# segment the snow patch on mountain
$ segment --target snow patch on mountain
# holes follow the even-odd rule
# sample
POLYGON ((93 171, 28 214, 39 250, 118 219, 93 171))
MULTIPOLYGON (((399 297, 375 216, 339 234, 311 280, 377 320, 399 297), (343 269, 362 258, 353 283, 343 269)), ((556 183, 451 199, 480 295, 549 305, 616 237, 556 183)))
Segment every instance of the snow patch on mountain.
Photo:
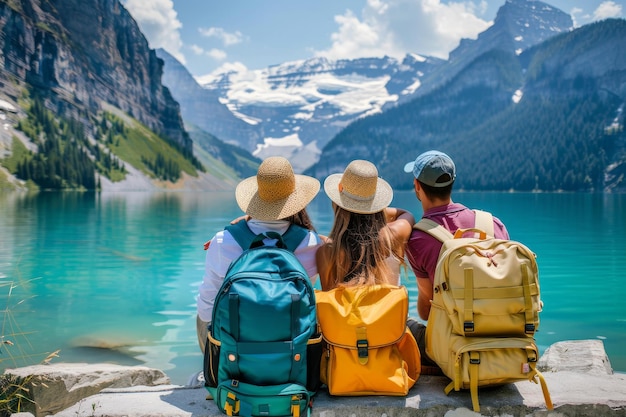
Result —
POLYGON ((280 138, 265 138, 264 144, 257 145, 257 150, 252 154, 258 157, 261 152, 265 149, 272 147, 298 147, 302 146, 302 142, 299 138, 297 134, 293 134, 280 138))
POLYGON ((321 153, 316 141, 313 141, 305 145, 302 143, 297 134, 293 134, 280 138, 266 138, 264 144, 258 145, 253 154, 260 159, 264 159, 270 156, 282 156, 289 159, 295 172, 302 172, 307 168, 311 166, 311 157, 317 162, 321 153))
MULTIPOLYGON (((329 61, 323 58, 315 58, 310 60, 289 62, 261 70, 250 70, 240 65, 223 68, 210 75, 196 78, 197 82, 204 88, 218 93, 220 102, 236 117, 250 125, 260 127, 263 141, 250 151, 257 157, 289 154, 292 158, 296 157, 294 153, 299 148, 298 153, 308 153, 303 158, 303 169, 317 161, 322 146, 351 121, 382 112, 384 107, 395 105, 401 94, 412 94, 420 85, 419 76, 424 71, 417 71, 410 65, 400 63, 390 58, 376 60, 356 66, 348 61, 329 61), (402 89, 398 92, 390 92, 389 87, 393 76, 405 72, 407 80, 400 83, 402 89)), ((409 59, 415 64, 426 65, 427 58, 413 54, 409 59)))
MULTIPOLYGON (((321 105, 331 105, 336 109, 335 114, 342 115, 358 115, 378 112, 385 104, 396 101, 399 96, 389 93, 385 87, 391 77, 387 76, 372 78, 353 73, 345 75, 336 75, 330 72, 314 73, 293 77, 272 75, 266 70, 249 70, 244 73, 231 73, 227 75, 229 88, 224 91, 219 100, 234 112, 239 111, 242 118, 251 117, 240 112, 247 106, 261 105, 265 107, 279 107, 284 108, 297 107, 298 111, 291 112, 287 117, 310 121, 317 107, 321 105)), ((202 85, 209 89, 219 89, 220 80, 217 84, 215 82, 202 85)), ((334 115, 325 115, 326 119, 334 115)), ((251 119, 258 121, 257 117, 251 119)))
MULTIPOLYGON (((215 110, 216 120, 204 123, 208 132, 226 142, 238 145, 261 158, 273 155, 280 155, 301 159, 301 167, 307 168, 317 162, 322 148, 346 126, 358 119, 377 114, 435 90, 482 54, 495 49, 509 50, 519 55, 525 50, 556 34, 569 30, 574 26, 571 16, 538 0, 506 0, 492 25, 474 40, 463 39, 455 50, 451 51, 449 61, 408 53, 401 61, 390 57, 378 57, 338 60, 332 60, 322 57, 293 61, 256 70, 250 70, 240 63, 225 65, 211 74, 196 78, 196 82, 213 97, 217 97, 222 109, 227 109, 231 118, 227 121, 215 110)), ((189 100, 189 108, 194 108, 192 97, 180 98, 189 100)), ((513 100, 520 100, 522 95, 514 95, 513 100)))

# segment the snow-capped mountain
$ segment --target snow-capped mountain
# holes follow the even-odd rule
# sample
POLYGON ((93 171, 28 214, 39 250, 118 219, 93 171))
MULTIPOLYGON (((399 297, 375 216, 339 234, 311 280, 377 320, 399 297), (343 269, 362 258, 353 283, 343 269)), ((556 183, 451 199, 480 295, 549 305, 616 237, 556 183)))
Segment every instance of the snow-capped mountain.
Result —
POLYGON ((570 31, 573 22, 569 15, 543 2, 534 0, 507 0, 498 13, 493 25, 474 40, 463 39, 447 60, 410 54, 400 61, 390 57, 332 61, 320 58, 289 62, 263 69, 251 70, 244 67, 234 67, 195 80, 198 85, 182 89, 180 84, 181 76, 175 74, 178 63, 163 50, 158 53, 165 60, 164 81, 180 104, 183 118, 226 142, 238 145, 260 158, 272 155, 282 155, 289 158, 297 171, 301 172, 317 162, 322 148, 337 134, 355 120, 376 114, 424 94, 445 83, 482 54, 497 49, 518 53, 561 32, 570 31))
POLYGON ((343 130, 326 145, 318 162, 304 173, 320 178, 342 170, 351 159, 364 159, 376 162, 379 174, 395 189, 412 189, 412 181, 402 169, 402 164, 427 149, 438 149, 451 155, 457 165, 455 190, 540 191, 586 191, 623 192, 626 188, 626 137, 624 112, 626 88, 626 19, 606 19, 555 36, 517 55, 511 50, 495 49, 480 55, 439 88, 384 112, 355 122, 343 130))
POLYGON ((546 3, 536 0, 506 0, 505 4, 499 9, 493 25, 483 32, 479 34, 476 40, 462 39, 458 47, 450 52, 448 61, 435 73, 423 79, 424 88, 420 89, 418 95, 424 95, 450 80, 460 71, 481 55, 494 50, 501 50, 519 55, 524 51, 558 34, 571 31, 573 27, 573 21, 570 15, 546 3))
POLYGON ((383 108, 396 103, 399 97, 412 94, 420 85, 420 78, 434 70, 445 61, 416 55, 409 55, 401 62, 390 57, 332 61, 322 58, 290 62, 260 70, 248 70, 244 68, 235 68, 227 72, 198 79, 203 88, 219 96, 219 100, 234 115, 254 129, 263 139, 254 143, 238 137, 221 137, 224 141, 237 142, 260 158, 278 154, 288 157, 296 170, 301 171, 316 162, 322 147, 337 133, 355 119, 382 112, 383 108))

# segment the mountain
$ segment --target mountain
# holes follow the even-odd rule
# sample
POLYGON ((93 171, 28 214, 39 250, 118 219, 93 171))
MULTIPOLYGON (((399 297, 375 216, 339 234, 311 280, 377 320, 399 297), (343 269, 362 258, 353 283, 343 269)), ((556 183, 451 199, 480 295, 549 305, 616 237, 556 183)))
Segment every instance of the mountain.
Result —
POLYGON ((217 179, 222 179, 229 182, 230 185, 234 187, 241 178, 256 175, 258 167, 262 161, 253 156, 248 152, 237 146, 225 143, 202 129, 190 124, 186 124, 186 128, 190 135, 194 143, 194 153, 207 169, 207 171, 217 179))
POLYGON ((302 171, 314 163, 325 144, 353 120, 382 112, 385 107, 396 102, 400 97, 413 93, 420 84, 420 77, 433 71, 445 61, 435 58, 407 55, 401 62, 390 57, 332 61, 322 58, 290 62, 260 70, 237 68, 192 82, 180 63, 163 51, 157 51, 165 63, 164 80, 180 104, 183 118, 224 141, 246 149, 261 159, 276 154, 289 157, 296 171, 302 171))
POLYGON ((0 115, 4 129, 0 129, 0 188, 81 189, 123 190, 168 188, 199 189, 231 189, 241 177, 254 174, 260 158, 275 154, 287 155, 296 170, 320 177, 342 170, 352 158, 371 159, 395 188, 410 188, 410 179, 398 167, 421 151, 433 147, 449 152, 460 166, 456 189, 547 191, 624 191, 626 146, 623 132, 626 64, 624 19, 612 19, 572 30, 572 17, 542 2, 533 0, 507 0, 500 9, 492 26, 473 40, 463 40, 446 61, 411 53, 401 61, 389 57, 331 61, 321 58, 285 63, 257 71, 236 67, 195 80, 182 65, 164 51, 153 51, 119 0, 0 0, 0 115))
POLYGON ((457 48, 450 53, 450 61, 456 61, 464 57, 468 61, 489 50, 500 49, 507 51, 514 51, 516 55, 556 35, 573 30, 573 22, 570 15, 546 3, 536 0, 506 0, 505 4, 498 10, 494 23, 489 29, 479 35, 477 40, 463 40, 457 48))
POLYGON ((262 139, 257 129, 231 112, 228 107, 221 102, 219 92, 215 90, 202 88, 185 67, 175 58, 162 48, 156 50, 157 56, 164 61, 164 69, 162 81, 176 97, 180 105, 181 112, 186 122, 218 138, 238 145, 242 148, 246 148, 244 143, 234 141, 230 138, 249 138, 252 144, 262 139))
POLYGON ((402 171, 402 166, 424 150, 436 148, 450 154, 456 162, 458 170, 455 190, 577 191, 626 191, 626 136, 623 131, 626 90, 626 20, 610 19, 555 36, 518 54, 514 51, 496 48, 480 55, 447 82, 430 92, 384 113, 355 122, 338 134, 324 149, 319 162, 307 172, 318 177, 341 171, 349 160, 359 158, 375 161, 381 175, 396 188, 411 188, 411 176, 402 171))
POLYGON ((573 22, 570 15, 544 2, 535 0, 506 0, 504 4, 498 11, 493 25, 483 32, 479 34, 476 40, 466 39, 461 40, 459 46, 450 52, 448 61, 439 70, 423 80, 423 87, 417 91, 415 95, 424 95, 444 84, 451 79, 460 71, 481 55, 492 50, 500 50, 519 55, 524 51, 556 35, 571 31, 573 27, 573 22))
POLYGON ((163 49, 156 49, 157 56, 163 60, 165 68, 162 79, 163 85, 167 86, 174 95, 181 98, 180 105, 181 113, 184 117, 186 128, 193 140, 197 155, 207 167, 217 167, 215 174, 219 176, 219 172, 232 171, 236 174, 234 178, 248 177, 256 174, 257 168, 261 160, 253 156, 237 143, 226 143, 221 139, 236 136, 254 138, 259 139, 258 134, 250 125, 237 117, 222 104, 214 91, 203 89, 184 66, 175 58, 163 49))
MULTIPOLYGON (((185 128, 179 105, 162 82, 163 62, 149 46, 135 21, 118 0, 1 0, 0 5, 0 86, 0 113, 5 128, 0 131, 0 188, 81 189, 97 189, 110 190, 175 188, 222 189, 232 186, 238 179, 237 173, 226 181, 211 174, 194 155, 194 143, 185 128)), ((218 158, 210 171, 219 171, 227 168, 218 158)))
POLYGON ((496 49, 518 53, 557 34, 571 30, 573 25, 569 15, 542 2, 531 0, 508 0, 500 9, 493 25, 474 40, 463 39, 458 47, 452 51, 448 61, 409 53, 401 62, 391 57, 331 61, 323 58, 289 62, 259 70, 249 70, 235 67, 223 72, 199 78, 197 82, 202 88, 189 87, 192 83, 180 70, 181 65, 159 52, 165 63, 164 78, 181 107, 183 118, 227 142, 242 147, 260 158, 277 154, 288 157, 297 171, 304 171, 318 161, 325 145, 352 122, 390 109, 432 91, 453 77, 481 54, 496 49))

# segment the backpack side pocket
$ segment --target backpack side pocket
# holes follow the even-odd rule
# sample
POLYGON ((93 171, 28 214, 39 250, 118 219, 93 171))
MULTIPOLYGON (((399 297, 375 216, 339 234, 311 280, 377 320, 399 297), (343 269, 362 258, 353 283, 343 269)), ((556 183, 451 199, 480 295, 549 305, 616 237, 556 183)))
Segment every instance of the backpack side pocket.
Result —
POLYGON ((205 386, 210 387, 217 387, 218 383, 218 372, 220 357, 221 343, 212 337, 211 330, 210 328, 204 354, 204 367, 205 386))
POLYGON ((317 333, 310 338, 307 344, 307 382, 306 386, 309 391, 316 392, 321 386, 320 374, 322 353, 323 349, 323 339, 321 333, 317 333))

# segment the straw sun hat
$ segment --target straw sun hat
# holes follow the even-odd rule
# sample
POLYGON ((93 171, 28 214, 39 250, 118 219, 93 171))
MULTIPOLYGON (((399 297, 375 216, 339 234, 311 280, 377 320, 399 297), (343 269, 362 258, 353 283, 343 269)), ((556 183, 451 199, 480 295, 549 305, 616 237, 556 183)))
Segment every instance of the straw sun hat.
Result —
POLYGON ((333 174, 327 177, 324 183, 324 191, 333 202, 348 211, 363 214, 369 214, 378 212, 388 207, 392 200, 393 196, 393 192, 391 186, 384 180, 378 177, 378 171, 374 164, 368 161, 362 160, 353 160, 346 168, 343 174, 333 174))
POLYGON ((269 157, 261 163, 256 176, 250 177, 243 180, 237 185, 235 193, 237 203, 242 210, 252 218, 260 220, 276 220, 283 219, 297 213, 306 207, 319 191, 320 183, 317 179, 307 176, 294 174, 292 166, 285 157, 269 157))

